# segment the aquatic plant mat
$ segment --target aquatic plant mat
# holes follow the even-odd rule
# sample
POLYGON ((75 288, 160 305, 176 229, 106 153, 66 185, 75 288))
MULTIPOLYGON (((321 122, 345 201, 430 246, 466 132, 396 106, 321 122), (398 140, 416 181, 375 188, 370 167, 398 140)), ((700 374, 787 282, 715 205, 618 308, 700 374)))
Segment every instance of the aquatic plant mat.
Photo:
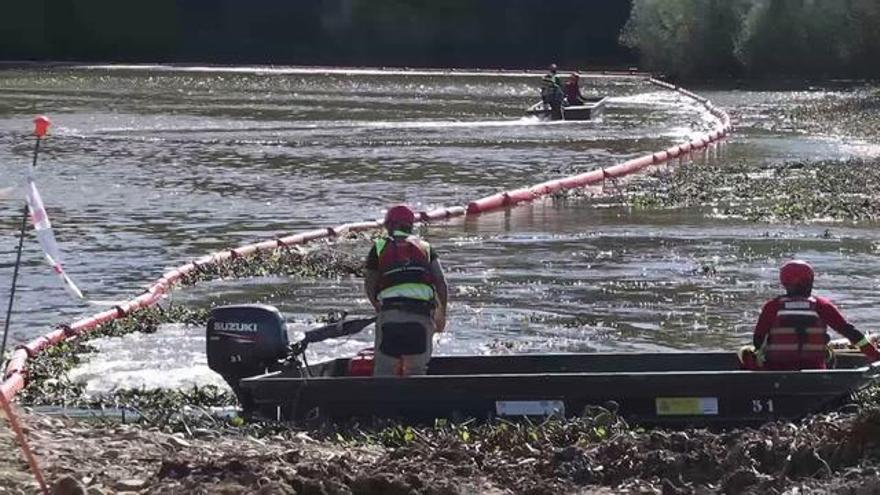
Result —
POLYGON ((737 218, 757 222, 875 222, 880 220, 880 160, 862 160, 799 162, 788 162, 774 165, 722 160, 700 160, 680 166, 659 168, 649 174, 624 183, 621 187, 623 201, 636 208, 704 208, 708 215, 737 218))
POLYGON ((878 140, 877 130, 880 126, 880 93, 875 89, 857 88, 845 94, 831 95, 819 93, 819 97, 814 97, 803 100, 796 106, 781 113, 774 109, 769 109, 765 111, 772 114, 775 122, 769 130, 774 131, 792 132, 831 136, 844 136, 850 138, 859 138, 875 142, 878 140))

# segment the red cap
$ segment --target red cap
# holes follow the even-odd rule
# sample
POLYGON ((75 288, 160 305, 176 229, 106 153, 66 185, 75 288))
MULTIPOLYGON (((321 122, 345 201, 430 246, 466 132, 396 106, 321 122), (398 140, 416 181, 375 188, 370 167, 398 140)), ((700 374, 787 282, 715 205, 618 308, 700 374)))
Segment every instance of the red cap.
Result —
POLYGON ((41 115, 37 115, 33 121, 35 125, 34 133, 39 139, 45 136, 51 123, 48 117, 41 115))
POLYGON ((784 264, 780 270, 780 282, 786 289, 805 288, 811 287, 814 279, 814 272, 812 268, 807 262, 800 260, 792 260, 784 264))
POLYGON ((405 227, 412 226, 415 222, 415 214, 407 205, 400 204, 392 207, 388 210, 385 216, 384 223, 385 227, 390 229, 401 226, 405 227))

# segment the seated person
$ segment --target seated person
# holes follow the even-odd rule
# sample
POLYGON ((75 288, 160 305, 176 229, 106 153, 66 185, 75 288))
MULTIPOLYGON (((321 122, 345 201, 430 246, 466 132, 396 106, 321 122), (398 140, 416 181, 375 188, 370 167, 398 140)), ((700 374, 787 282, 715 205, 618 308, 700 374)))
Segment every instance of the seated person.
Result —
POLYGON ((845 319, 836 306, 826 298, 811 295, 814 277, 813 269, 808 263, 798 260, 786 262, 780 269, 780 282, 786 290, 786 295, 777 297, 765 303, 754 331, 753 345, 740 349, 739 356, 743 369, 786 370, 825 369, 832 360, 833 356, 828 345, 830 338, 827 332, 829 326, 845 337, 872 362, 880 360, 880 354, 866 336, 845 319))
POLYGON ((579 84, 579 74, 574 71, 569 77, 565 84, 564 89, 565 98, 566 98, 568 106, 584 105, 586 98, 581 94, 579 84))

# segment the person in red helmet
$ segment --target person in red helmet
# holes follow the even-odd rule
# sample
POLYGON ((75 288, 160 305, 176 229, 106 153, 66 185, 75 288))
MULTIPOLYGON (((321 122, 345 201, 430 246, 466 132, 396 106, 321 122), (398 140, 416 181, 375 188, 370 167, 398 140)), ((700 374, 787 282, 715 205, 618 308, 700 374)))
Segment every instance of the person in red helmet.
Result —
POLYGON ((865 335, 848 322, 833 303, 826 298, 811 295, 814 279, 814 271, 806 261, 795 260, 785 263, 780 270, 780 281, 786 291, 785 295, 777 297, 765 303, 754 331, 753 344, 740 350, 740 361, 745 369, 785 370, 818 369, 827 368, 833 357, 828 346, 830 339, 826 328, 830 327, 845 337, 872 362, 880 360, 880 353, 865 335))
POLYGON ((388 235, 376 240, 366 259, 365 293, 377 312, 373 374, 377 376, 397 375, 402 376, 424 374, 432 352, 433 334, 445 330, 448 290, 444 274, 436 252, 428 243, 413 234, 415 214, 407 205, 397 205, 387 211, 384 222, 388 235))

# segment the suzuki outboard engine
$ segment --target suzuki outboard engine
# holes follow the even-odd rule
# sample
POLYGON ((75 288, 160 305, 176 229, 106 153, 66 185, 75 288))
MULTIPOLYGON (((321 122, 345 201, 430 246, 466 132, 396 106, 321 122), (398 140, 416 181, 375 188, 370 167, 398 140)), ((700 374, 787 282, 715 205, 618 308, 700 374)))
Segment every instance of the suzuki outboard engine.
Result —
POLYGON ((232 388, 245 410, 251 409, 251 401, 240 392, 239 379, 262 374, 268 371, 275 371, 281 368, 279 360, 286 357, 288 345, 288 337, 284 318, 278 310, 271 306, 256 304, 218 307, 212 310, 207 324, 206 345, 208 364, 211 369, 221 375, 232 388))

